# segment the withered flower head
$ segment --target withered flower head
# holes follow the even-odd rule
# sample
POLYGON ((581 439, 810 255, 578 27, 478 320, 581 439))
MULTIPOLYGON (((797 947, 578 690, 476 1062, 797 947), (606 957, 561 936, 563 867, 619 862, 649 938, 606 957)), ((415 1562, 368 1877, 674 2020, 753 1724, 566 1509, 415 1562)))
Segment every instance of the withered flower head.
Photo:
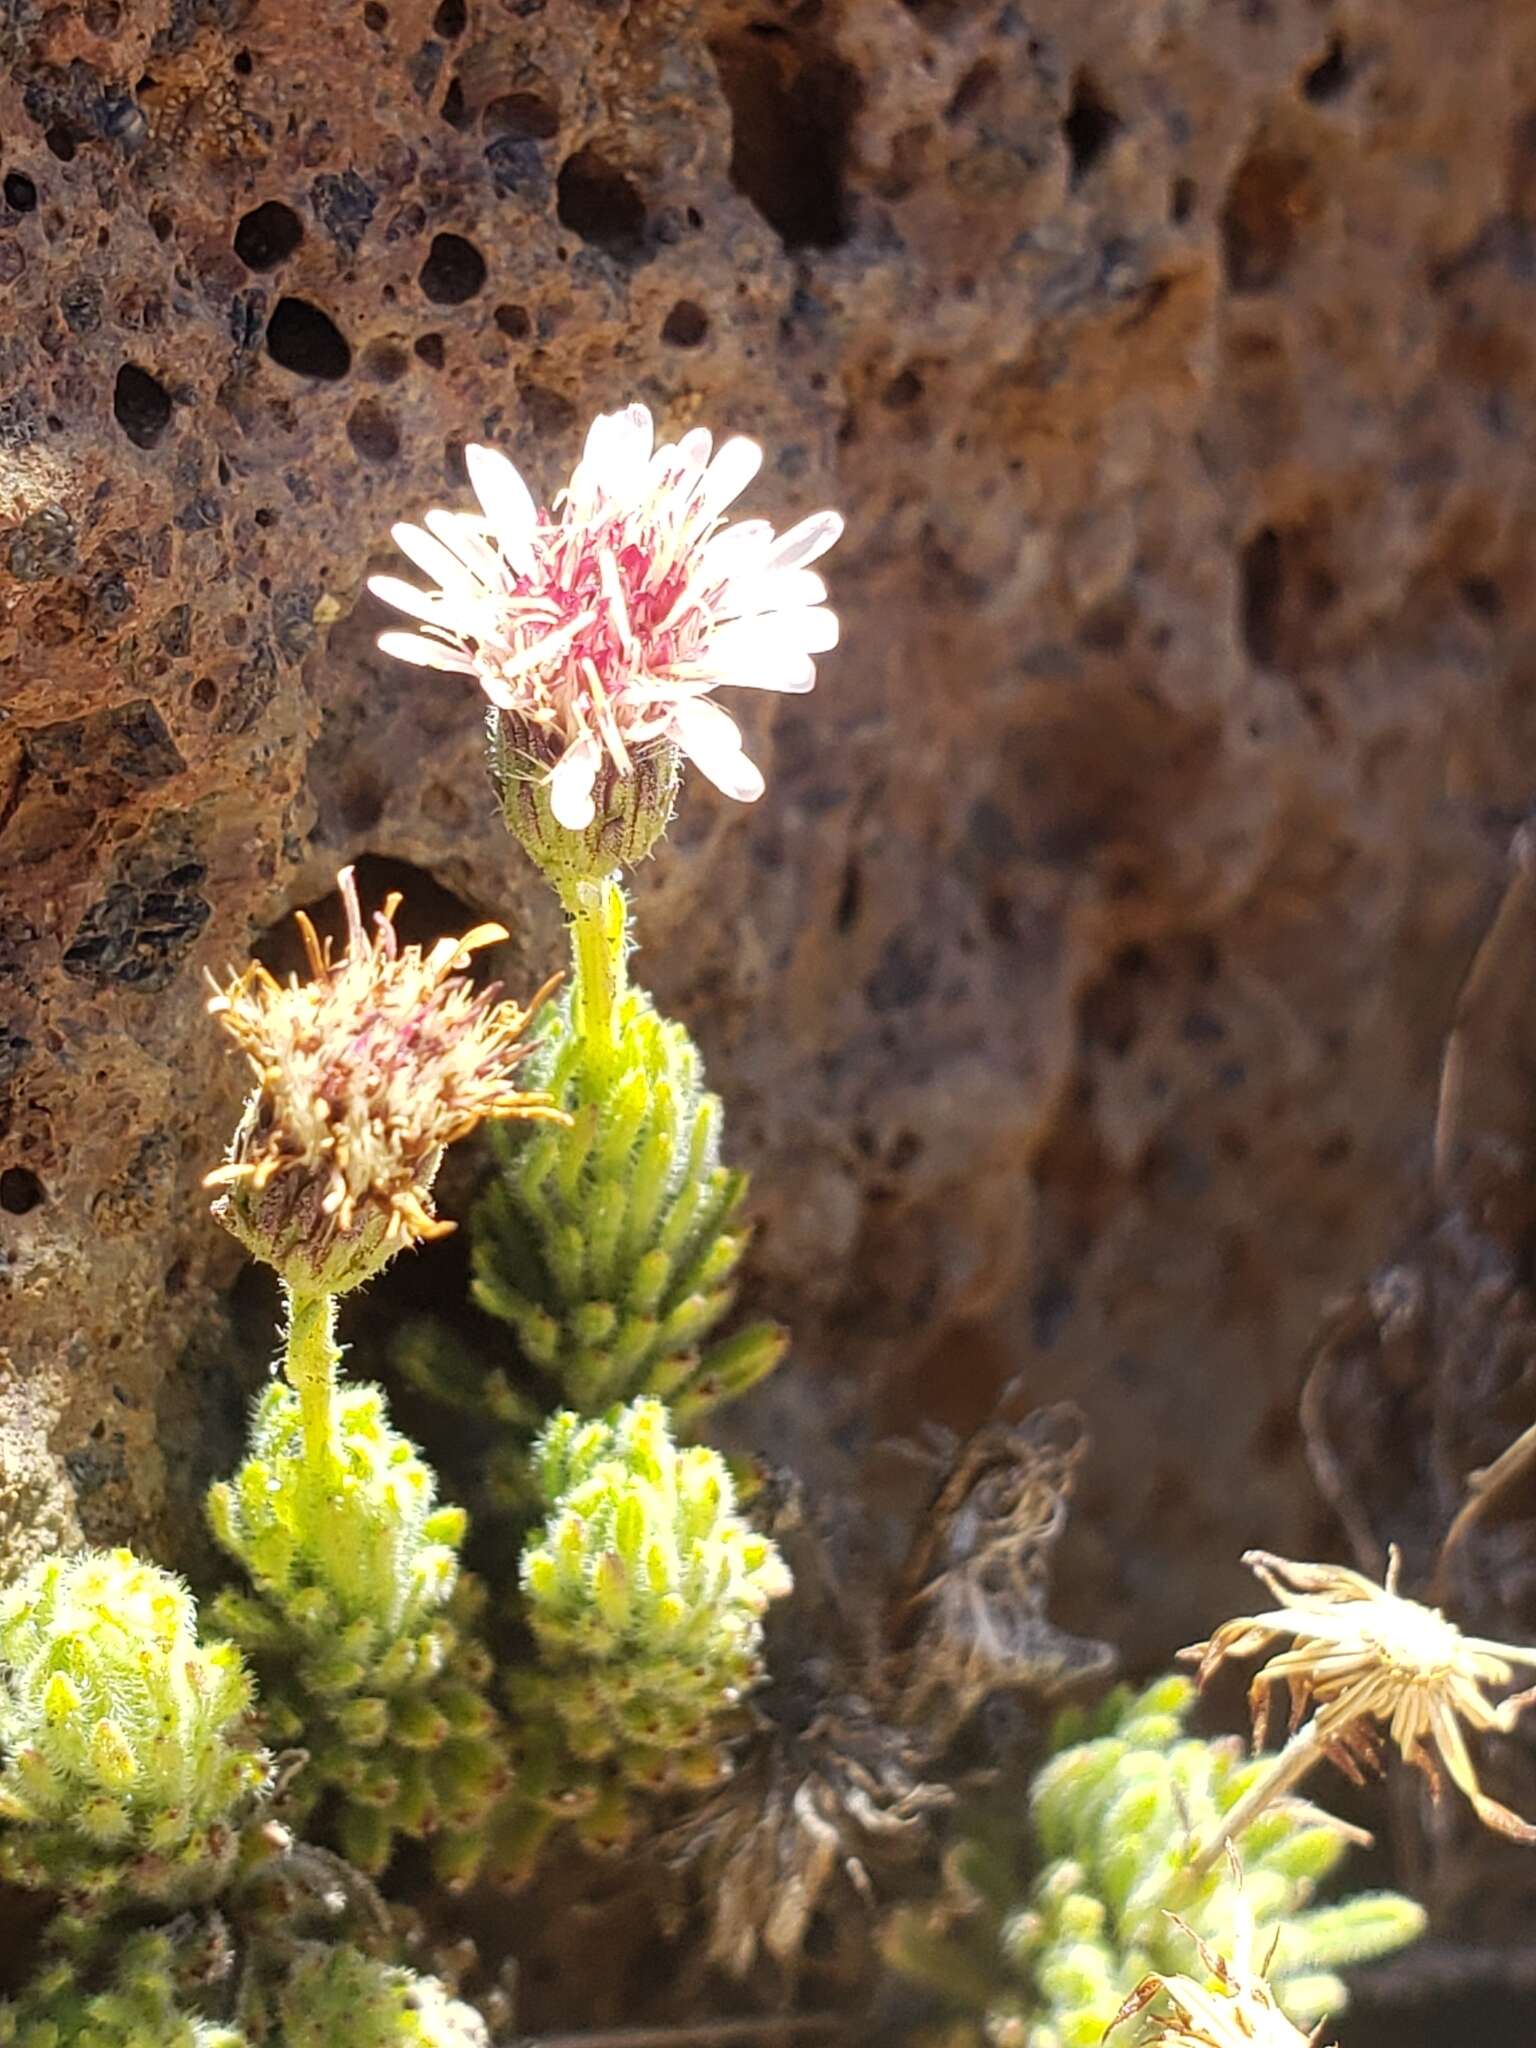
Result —
POLYGON ((1384 1587, 1345 1567, 1293 1562, 1257 1550, 1243 1557, 1279 1603, 1278 1609, 1226 1622, 1208 1642, 1183 1653, 1199 1660, 1202 1685, 1223 1660, 1267 1650, 1281 1636, 1291 1636, 1291 1647, 1270 1658, 1249 1688, 1257 1736, 1267 1715, 1270 1690, 1283 1681, 1289 1689, 1293 1730, 1315 1703, 1317 1745, 1353 1775, 1375 1756, 1380 1725, 1405 1762, 1422 1770, 1438 1793, 1442 1766, 1485 1824, 1519 1841, 1536 1842, 1536 1828, 1481 1791, 1464 1730, 1508 1732, 1536 1695, 1534 1688, 1493 1703, 1484 1688, 1511 1684, 1516 1666, 1536 1667, 1536 1650, 1464 1635, 1438 1611, 1398 1595, 1399 1553, 1392 1550, 1384 1587))
POLYGON ((565 1119, 545 1095, 517 1090, 513 1071, 531 1049, 522 1034, 548 987, 526 1009, 473 986, 461 970, 476 950, 507 937, 501 925, 481 924, 461 938, 443 938, 429 951, 401 945, 392 921, 402 898, 393 892, 366 931, 350 866, 337 878, 347 917, 347 947, 339 960, 302 911, 298 915, 311 977, 280 982, 257 962, 217 991, 207 1007, 246 1054, 258 1079, 225 1162, 204 1183, 229 1189, 215 1212, 255 1255, 274 1265, 299 1293, 338 1292, 360 1283, 406 1243, 447 1233, 454 1225, 435 1216, 428 1195, 443 1149, 489 1118, 565 1119))
POLYGON ((1230 1959, 1214 1951, 1176 1916, 1171 1916, 1193 1943, 1206 1975, 1203 1982, 1192 1976, 1152 1974, 1141 1981, 1112 2024, 1110 2033, 1160 2000, 1162 2006, 1149 2023, 1145 2048, 1316 2048, 1322 2027, 1306 2036, 1282 2011, 1271 1987, 1252 1961, 1253 1921, 1246 1908, 1240 1908, 1235 1953, 1230 1959))

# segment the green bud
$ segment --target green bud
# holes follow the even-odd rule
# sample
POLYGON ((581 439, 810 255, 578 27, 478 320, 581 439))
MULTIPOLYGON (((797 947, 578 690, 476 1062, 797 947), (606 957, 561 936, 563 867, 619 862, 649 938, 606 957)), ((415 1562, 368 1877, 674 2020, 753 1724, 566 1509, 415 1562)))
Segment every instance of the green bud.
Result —
POLYGON ((491 769, 507 826, 556 889, 563 894, 578 882, 602 880, 619 868, 632 868, 649 856, 671 821, 679 782, 680 762, 677 748, 668 741, 651 745, 634 756, 630 773, 621 773, 605 755, 593 788, 594 822, 579 833, 559 824, 550 809, 548 775, 556 757, 538 729, 506 712, 492 710, 487 721, 491 769))

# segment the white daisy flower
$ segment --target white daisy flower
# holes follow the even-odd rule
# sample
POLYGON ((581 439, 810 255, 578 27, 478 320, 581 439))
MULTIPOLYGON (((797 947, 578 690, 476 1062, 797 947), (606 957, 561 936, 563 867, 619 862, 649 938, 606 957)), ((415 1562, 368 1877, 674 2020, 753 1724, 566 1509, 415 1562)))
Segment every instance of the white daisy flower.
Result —
POLYGON ((735 436, 716 449, 704 428, 654 448, 651 413, 636 403, 592 422, 581 460, 553 510, 539 509, 514 465, 493 448, 472 444, 464 452, 478 512, 429 511, 423 527, 398 523, 392 537, 434 588, 383 575, 369 579, 373 594, 418 622, 420 630, 385 632, 380 649, 414 664, 472 676, 513 725, 515 744, 549 776, 551 812, 561 826, 580 833, 594 821, 596 780, 605 764, 624 776, 646 750, 673 743, 726 795, 755 801, 765 786, 733 719, 709 697, 721 685, 803 693, 815 685, 814 656, 835 647, 839 631, 821 579, 809 567, 836 542, 844 527, 840 514, 817 511, 780 536, 762 519, 726 526, 725 513, 755 476, 763 456, 756 442, 735 436))

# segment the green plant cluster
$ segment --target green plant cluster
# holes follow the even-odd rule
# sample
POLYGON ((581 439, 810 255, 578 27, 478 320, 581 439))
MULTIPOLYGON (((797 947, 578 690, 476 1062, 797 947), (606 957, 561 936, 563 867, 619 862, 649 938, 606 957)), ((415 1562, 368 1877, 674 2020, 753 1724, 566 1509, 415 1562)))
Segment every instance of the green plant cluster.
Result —
POLYGON ((131 1900, 174 1906, 212 1895, 227 1878, 237 1851, 240 1827, 267 1785, 270 1763, 253 1735, 251 1679, 234 1645, 199 1641, 195 1603, 179 1580, 123 1550, 45 1559, 0 1599, 0 1875, 14 1883, 61 1893, 79 1910, 105 1910, 131 1900))
POLYGON ((247 2048, 247 2036, 237 2027, 203 2017, 190 2001, 173 1939, 161 1931, 141 1930, 125 1938, 99 1981, 71 1955, 52 1956, 16 2001, 0 2002, 0 2048, 247 2048))
POLYGON ((484 2037, 477 2018, 435 1983, 337 1943, 311 1945, 298 1956, 287 1927, 294 1901, 280 1885, 278 1911, 261 1907, 262 1880, 293 1846, 272 1815, 273 1766, 255 1740, 256 1702, 252 1679, 234 1642, 201 1639, 193 1598, 174 1577, 123 1549, 42 1560, 0 1598, 0 1869, 6 1880, 52 1895, 58 1908, 42 1939, 38 1964, 24 1990, 0 2004, 0 2048, 242 2048, 258 2041, 316 2044, 337 2038, 351 2019, 367 2016, 366 2048, 474 2048, 484 2037))
POLYGON ((962 1907, 953 1913, 902 1912, 887 1930, 887 1953, 899 1968, 941 1994, 961 2015, 951 2042, 984 2041, 992 2048, 1097 2048, 1127 1998, 1148 1974, 1176 1974, 1189 1964, 1188 1928, 1221 1954, 1233 1953, 1246 1912, 1257 1928, 1254 1951, 1285 2011, 1304 2025, 1348 2002, 1339 1967, 1390 1952, 1423 1931, 1422 1909, 1400 1894, 1361 1894, 1317 1906, 1309 1902, 1344 1854, 1345 1837, 1328 1816, 1295 1800, 1264 1812, 1235 1844, 1242 1878, 1224 1863, 1197 1881, 1186 1876, 1192 1845, 1225 1816, 1270 1760, 1245 1758, 1237 1741, 1192 1737, 1183 1726, 1194 1688, 1182 1677, 1168 1676, 1137 1696, 1122 1688, 1092 1714, 1072 1711, 1057 1724, 1056 1751, 1030 1786, 1028 1841, 1014 1829, 976 1829, 955 1852, 952 1879, 962 1907))
POLYGON ((375 1958, 348 1944, 304 1943, 285 1974, 275 2001, 280 2048, 334 2048, 343 2041, 351 2048, 486 2048, 487 2032, 481 2016, 437 1980, 375 1958))
POLYGON ((438 1877, 455 1882, 471 1875, 482 1857, 488 1822, 509 1775, 502 1731, 486 1692, 491 1660, 469 1630, 481 1596, 458 1566, 467 1521, 461 1509, 438 1504, 435 1475, 410 1442, 393 1429, 379 1388, 347 1383, 336 1390, 328 1470, 307 1455, 298 1396, 280 1381, 264 1391, 253 1417, 248 1456, 232 1480, 214 1486, 207 1503, 215 1536, 248 1576, 251 1590, 226 1589, 213 1606, 214 1619, 247 1653, 260 1677, 265 1724, 274 1745, 302 1745, 308 1756, 291 1795, 301 1817, 329 1795, 340 1845, 352 1863, 372 1874, 385 1868, 398 1836, 430 1838, 438 1877))
POLYGON ((544 1125, 533 1136, 496 1127, 489 1136, 500 1171, 471 1214, 474 1301, 516 1335, 517 1367, 486 1372, 441 1325, 420 1321, 401 1335, 400 1363, 419 1386, 486 1418, 503 1433, 491 1480, 504 1499, 525 1505, 527 1439, 554 1406, 591 1415, 645 1394, 666 1401, 677 1427, 687 1430, 717 1404, 742 1394, 780 1362, 787 1341, 778 1327, 763 1322, 711 1343, 734 1298, 734 1276, 748 1238, 741 1216, 747 1176, 719 1163, 721 1104, 705 1087, 700 1056, 683 1026, 665 1019, 626 975, 627 913, 621 888, 586 884, 587 918, 574 927, 574 972, 570 989, 546 1020, 526 1077, 572 1117, 569 1126, 544 1125))
POLYGON ((354 2048, 488 2048, 482 2017, 436 1980, 367 1953, 348 1942, 277 1942, 271 1954, 243 1973, 200 1977, 192 1965, 189 1943, 161 1930, 129 1933, 110 1955, 85 1960, 63 1953, 51 1957, 18 1999, 0 2003, 0 2048, 330 2048, 343 2039, 354 2048))
POLYGON ((729 1766, 721 1741, 742 1698, 762 1678, 762 1615, 771 1600, 789 1591, 789 1575, 772 1541, 753 1530, 737 1515, 730 1472, 716 1451, 675 1445, 663 1403, 643 1397, 601 1421, 562 1411, 551 1420, 534 1449, 534 1475, 549 1515, 522 1552, 521 1580, 538 1662, 512 1677, 522 1748, 520 1791, 534 1836, 557 1819, 573 1819, 587 1841, 612 1846, 634 1831, 637 1795, 715 1783, 729 1766))

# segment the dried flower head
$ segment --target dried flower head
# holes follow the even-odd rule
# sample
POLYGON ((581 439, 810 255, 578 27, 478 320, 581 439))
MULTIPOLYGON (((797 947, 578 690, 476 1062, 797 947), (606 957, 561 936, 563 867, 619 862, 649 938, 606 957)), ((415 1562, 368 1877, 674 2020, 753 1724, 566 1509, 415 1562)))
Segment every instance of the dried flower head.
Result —
POLYGON ((424 631, 382 634, 380 649, 412 663, 472 676, 514 727, 514 741, 536 777, 547 777, 552 815, 568 831, 585 832, 598 812, 599 778, 628 777, 643 757, 676 746, 726 795, 749 802, 762 793, 762 774, 745 755, 738 726, 708 695, 722 685, 801 693, 814 687, 814 655, 836 645, 837 622, 811 564, 836 542, 844 523, 834 511, 816 512, 779 537, 766 520, 746 520, 722 532, 725 512, 756 475, 763 453, 754 441, 735 436, 712 453, 712 436, 700 427, 656 448, 650 412, 635 404, 593 422, 581 461, 553 510, 539 509, 514 465, 495 449, 471 444, 465 460, 480 505, 477 513, 427 512, 425 526, 395 525, 395 542, 438 587, 427 591, 390 575, 369 579, 375 595, 420 623, 424 631))
POLYGON ((1519 1841, 1536 1842, 1536 1827, 1482 1793, 1463 1730, 1508 1732, 1536 1695, 1534 1688, 1492 1703, 1483 1688, 1510 1684, 1517 1666, 1536 1667, 1536 1648, 1521 1648, 1464 1635, 1438 1611, 1398 1595, 1399 1553, 1392 1549, 1384 1587, 1345 1567, 1293 1562, 1257 1550, 1243 1557, 1280 1604, 1275 1610, 1226 1622, 1207 1642, 1183 1653, 1199 1660, 1202 1685, 1224 1660, 1266 1650, 1281 1636, 1292 1636, 1292 1645, 1263 1665, 1249 1688, 1257 1736, 1266 1718, 1271 1689, 1283 1681, 1289 1690, 1293 1731, 1315 1702, 1314 1745, 1353 1775, 1375 1760, 1379 1725, 1406 1762, 1422 1770, 1438 1793, 1441 1764, 1485 1824, 1519 1841))
POLYGON ((1285 2015, 1264 1975, 1253 1964, 1254 1927, 1251 1912, 1240 1904, 1233 1958, 1219 1954, 1175 1916, 1170 1916, 1193 1943, 1206 1975, 1203 1982, 1189 1975, 1152 1974, 1142 1980, 1115 2019, 1110 2031, 1162 2001, 1146 2036, 1146 2048, 1316 2048, 1323 2023, 1308 2037, 1285 2015))
POLYGON ((336 1292, 359 1281, 405 1243, 452 1230, 430 1208, 429 1191, 443 1149, 489 1117, 566 1120, 545 1095, 516 1089, 513 1070, 531 1048, 522 1035, 548 988, 526 1009, 472 985, 461 971, 474 952, 507 936, 500 924, 481 924, 460 939, 443 938, 428 952, 400 944, 393 922, 401 897, 389 895, 370 936, 362 920, 352 868, 337 878, 347 918, 347 949, 338 961, 302 911, 298 916, 311 978, 280 983, 258 962, 217 990, 208 1008, 246 1053, 258 1079, 226 1162, 204 1182, 231 1190, 219 1212, 232 1230, 303 1292, 336 1292))

